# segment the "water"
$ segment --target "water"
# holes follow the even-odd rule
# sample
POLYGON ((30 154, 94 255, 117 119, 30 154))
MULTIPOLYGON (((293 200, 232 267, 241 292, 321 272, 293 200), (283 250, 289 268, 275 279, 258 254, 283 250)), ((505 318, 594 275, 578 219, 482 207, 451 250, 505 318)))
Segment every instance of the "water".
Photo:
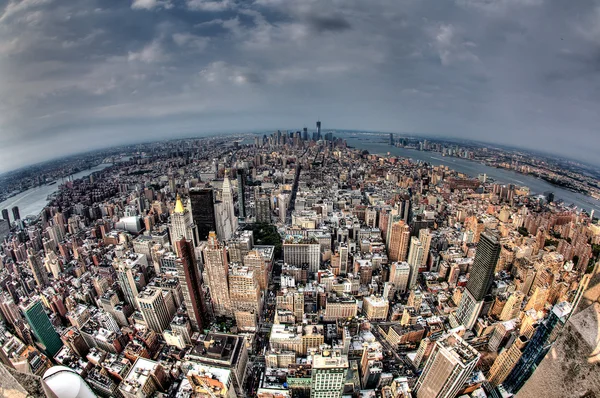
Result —
POLYGON ((385 143, 375 142, 375 140, 382 140, 381 136, 370 136, 366 135, 361 137, 351 136, 344 137, 349 145, 359 149, 365 149, 374 154, 385 154, 390 153, 391 155, 409 158, 415 161, 421 161, 436 165, 444 165, 458 172, 474 177, 480 174, 485 174, 501 184, 512 184, 529 187, 531 194, 541 194, 548 191, 554 192, 555 199, 562 199, 566 205, 573 204, 579 209, 584 209, 588 212, 593 209, 596 215, 600 213, 600 201, 586 195, 570 191, 529 175, 522 174, 509 170, 495 168, 473 161, 452 157, 444 157, 438 152, 428 152, 391 146, 385 143))
MULTIPOLYGON (((56 184, 39 186, 20 193, 0 203, 0 209, 8 209, 12 221, 12 207, 18 206, 21 218, 24 218, 28 216, 37 216, 41 212, 48 202, 46 198, 51 194, 57 191, 62 180, 58 180, 56 184)), ((95 167, 72 175, 73 180, 88 176, 95 172, 103 169, 112 165, 113 164, 101 164, 95 167)))

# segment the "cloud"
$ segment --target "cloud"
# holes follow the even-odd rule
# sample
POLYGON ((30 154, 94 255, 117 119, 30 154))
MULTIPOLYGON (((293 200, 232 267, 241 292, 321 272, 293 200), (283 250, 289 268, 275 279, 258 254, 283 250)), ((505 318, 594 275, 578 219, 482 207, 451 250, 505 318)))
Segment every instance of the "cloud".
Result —
POLYGON ((135 0, 106 4, 105 0, 60 1, 26 0, 8 1, 0 13, 0 145, 7 156, 0 157, 0 171, 89 148, 184 134, 188 135, 220 131, 289 128, 307 124, 319 115, 329 127, 426 133, 521 145, 597 162, 598 90, 600 30, 600 9, 593 1, 561 2, 534 0, 457 0, 444 3, 436 0, 345 0, 314 0, 296 1, 274 0, 135 0), (588 140, 587 148, 570 147, 565 137, 574 142, 588 140))
POLYGON ((170 0, 133 0, 131 7, 133 9, 148 10, 152 10, 158 8, 163 8, 168 9, 174 7, 170 0))

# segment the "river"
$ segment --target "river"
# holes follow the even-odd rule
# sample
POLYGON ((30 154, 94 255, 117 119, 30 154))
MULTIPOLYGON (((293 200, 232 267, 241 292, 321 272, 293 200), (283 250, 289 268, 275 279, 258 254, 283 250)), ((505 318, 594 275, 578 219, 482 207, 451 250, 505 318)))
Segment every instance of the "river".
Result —
MULTIPOLYGON (((22 192, 0 203, 0 209, 8 209, 11 220, 13 222, 12 208, 18 205, 21 218, 24 218, 28 216, 37 216, 41 212, 48 202, 46 198, 51 194, 57 191, 61 182, 59 179, 56 184, 39 186, 22 192)), ((72 175, 73 180, 88 176, 95 172, 103 169, 112 165, 109 163, 104 163, 94 167, 72 175)))
POLYGON ((588 196, 559 187, 532 176, 522 174, 509 170, 491 167, 477 162, 455 157, 444 157, 441 153, 394 147, 381 142, 385 138, 380 135, 376 136, 366 135, 358 137, 357 135, 343 135, 342 138, 346 139, 348 145, 360 149, 365 149, 374 154, 390 154, 396 156, 403 157, 436 165, 444 165, 458 172, 474 177, 480 174, 485 174, 501 184, 512 184, 529 187, 531 194, 541 194, 548 191, 554 192, 555 199, 562 199, 566 205, 573 204, 580 209, 584 209, 589 212, 593 209, 596 215, 600 215, 600 201, 588 196))

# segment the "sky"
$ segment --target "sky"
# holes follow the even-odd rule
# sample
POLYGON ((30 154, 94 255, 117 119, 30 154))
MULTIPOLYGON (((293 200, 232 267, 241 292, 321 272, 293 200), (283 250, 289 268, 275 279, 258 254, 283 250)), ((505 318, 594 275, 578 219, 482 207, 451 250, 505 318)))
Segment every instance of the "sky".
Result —
POLYGON ((313 127, 318 117, 326 128, 429 134, 478 140, 547 151, 600 165, 600 109, 600 1, 580 0, 211 0, 0 0, 0 172, 64 155, 120 144, 211 133, 313 127))

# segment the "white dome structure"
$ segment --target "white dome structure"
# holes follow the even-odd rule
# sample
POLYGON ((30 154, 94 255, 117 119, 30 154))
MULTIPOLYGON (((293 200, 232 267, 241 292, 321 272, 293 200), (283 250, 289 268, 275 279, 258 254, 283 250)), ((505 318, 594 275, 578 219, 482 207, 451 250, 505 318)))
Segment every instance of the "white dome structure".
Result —
POLYGON ((46 384, 58 398, 95 398, 97 397, 92 390, 79 375, 74 370, 64 366, 54 366, 46 371, 44 374, 43 379, 46 384))

